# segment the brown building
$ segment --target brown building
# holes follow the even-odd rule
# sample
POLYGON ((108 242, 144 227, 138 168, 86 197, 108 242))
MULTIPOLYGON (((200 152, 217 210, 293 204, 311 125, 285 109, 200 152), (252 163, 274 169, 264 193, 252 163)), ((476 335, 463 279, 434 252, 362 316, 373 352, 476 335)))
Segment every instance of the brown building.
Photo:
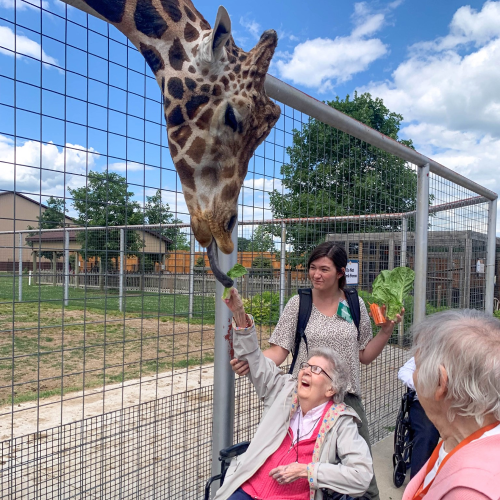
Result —
MULTIPOLYGON (((0 271, 13 271, 18 269, 19 255, 19 234, 1 234, 4 231, 16 231, 28 229, 28 226, 34 227, 38 227, 38 218, 48 207, 22 194, 5 191, 0 192, 0 271)), ((32 264, 31 247, 26 244, 26 238, 30 235, 27 232, 22 234, 23 258, 23 269, 32 269, 32 264)), ((41 264, 45 268, 50 268, 50 261, 43 258, 41 264)), ((70 217, 66 216, 66 224, 69 226, 74 226, 74 220, 70 217)))

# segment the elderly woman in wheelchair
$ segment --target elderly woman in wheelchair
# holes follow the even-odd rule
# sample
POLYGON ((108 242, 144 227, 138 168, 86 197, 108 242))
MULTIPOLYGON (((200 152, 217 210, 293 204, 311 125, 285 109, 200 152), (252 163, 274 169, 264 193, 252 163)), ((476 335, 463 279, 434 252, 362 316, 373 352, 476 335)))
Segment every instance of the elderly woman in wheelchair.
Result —
POLYGON ((372 461, 367 444, 358 433, 356 412, 342 402, 349 375, 345 363, 331 348, 311 351, 307 362, 302 363, 297 379, 281 372, 274 362, 264 356, 260 350, 252 317, 245 314, 242 303, 237 291, 233 289, 226 303, 234 314, 234 351, 238 359, 248 361, 250 370, 249 377, 264 405, 263 415, 256 432, 246 452, 234 458, 226 473, 224 483, 217 492, 216 500, 280 499, 297 500, 320 500, 328 498, 338 498, 361 497, 369 486, 373 473, 372 461))

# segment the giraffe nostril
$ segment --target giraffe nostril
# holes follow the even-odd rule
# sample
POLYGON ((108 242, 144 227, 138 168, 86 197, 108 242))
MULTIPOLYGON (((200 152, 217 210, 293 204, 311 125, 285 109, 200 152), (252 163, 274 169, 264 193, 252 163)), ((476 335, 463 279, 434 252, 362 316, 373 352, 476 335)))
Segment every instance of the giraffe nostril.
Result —
POLYGON ((227 231, 230 232, 232 231, 236 223, 237 218, 236 215, 233 215, 230 219, 227 225, 227 231))

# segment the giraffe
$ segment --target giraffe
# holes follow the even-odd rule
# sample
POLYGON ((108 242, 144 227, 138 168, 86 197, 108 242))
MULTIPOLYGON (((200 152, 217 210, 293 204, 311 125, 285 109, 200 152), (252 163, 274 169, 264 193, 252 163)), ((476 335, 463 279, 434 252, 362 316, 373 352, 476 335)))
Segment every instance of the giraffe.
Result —
MULTIPOLYGON (((236 46, 232 36, 230 18, 224 7, 219 7, 213 30, 190 0, 83 0, 87 11, 104 19, 119 29, 139 50, 152 70, 162 91, 170 152, 182 185, 183 192, 191 218, 191 224, 196 240, 206 249, 214 276, 226 287, 232 286, 232 280, 220 270, 217 260, 217 248, 229 255, 233 250, 231 234, 237 219, 237 202, 239 193, 247 172, 249 160, 257 147, 267 136, 279 117, 281 109, 269 99, 264 90, 265 77, 277 43, 277 33, 273 30, 265 31, 255 47, 247 52, 236 46)), ((64 0, 76 6, 81 0, 64 0)))

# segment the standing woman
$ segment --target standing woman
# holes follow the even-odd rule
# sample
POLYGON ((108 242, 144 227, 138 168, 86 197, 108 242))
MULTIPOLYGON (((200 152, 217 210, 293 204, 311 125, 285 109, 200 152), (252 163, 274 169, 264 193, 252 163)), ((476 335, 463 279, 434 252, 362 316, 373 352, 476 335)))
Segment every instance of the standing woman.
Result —
MULTIPOLYGON (((347 364, 349 371, 349 380, 344 402, 355 410, 360 417, 359 432, 370 448, 370 441, 368 424, 360 396, 360 362, 368 366, 382 351, 392 334, 395 324, 401 322, 402 311, 395 321, 386 321, 374 338, 371 323, 364 301, 359 297, 360 310, 359 341, 358 331, 354 323, 337 315, 339 304, 348 305, 343 289, 346 285, 345 268, 348 262, 347 255, 344 249, 332 242, 326 242, 317 246, 312 252, 308 261, 309 278, 312 284, 312 311, 305 330, 309 349, 329 347, 335 350, 347 364)), ((269 341, 271 345, 263 354, 280 366, 294 348, 299 308, 299 294, 289 300, 269 341)), ((296 376, 302 362, 307 361, 308 357, 305 343, 301 342, 294 372, 296 376)), ((239 376, 248 374, 248 363, 235 359, 230 362, 234 370, 239 376)), ((379 500, 379 492, 374 476, 365 496, 372 500, 379 500)))

